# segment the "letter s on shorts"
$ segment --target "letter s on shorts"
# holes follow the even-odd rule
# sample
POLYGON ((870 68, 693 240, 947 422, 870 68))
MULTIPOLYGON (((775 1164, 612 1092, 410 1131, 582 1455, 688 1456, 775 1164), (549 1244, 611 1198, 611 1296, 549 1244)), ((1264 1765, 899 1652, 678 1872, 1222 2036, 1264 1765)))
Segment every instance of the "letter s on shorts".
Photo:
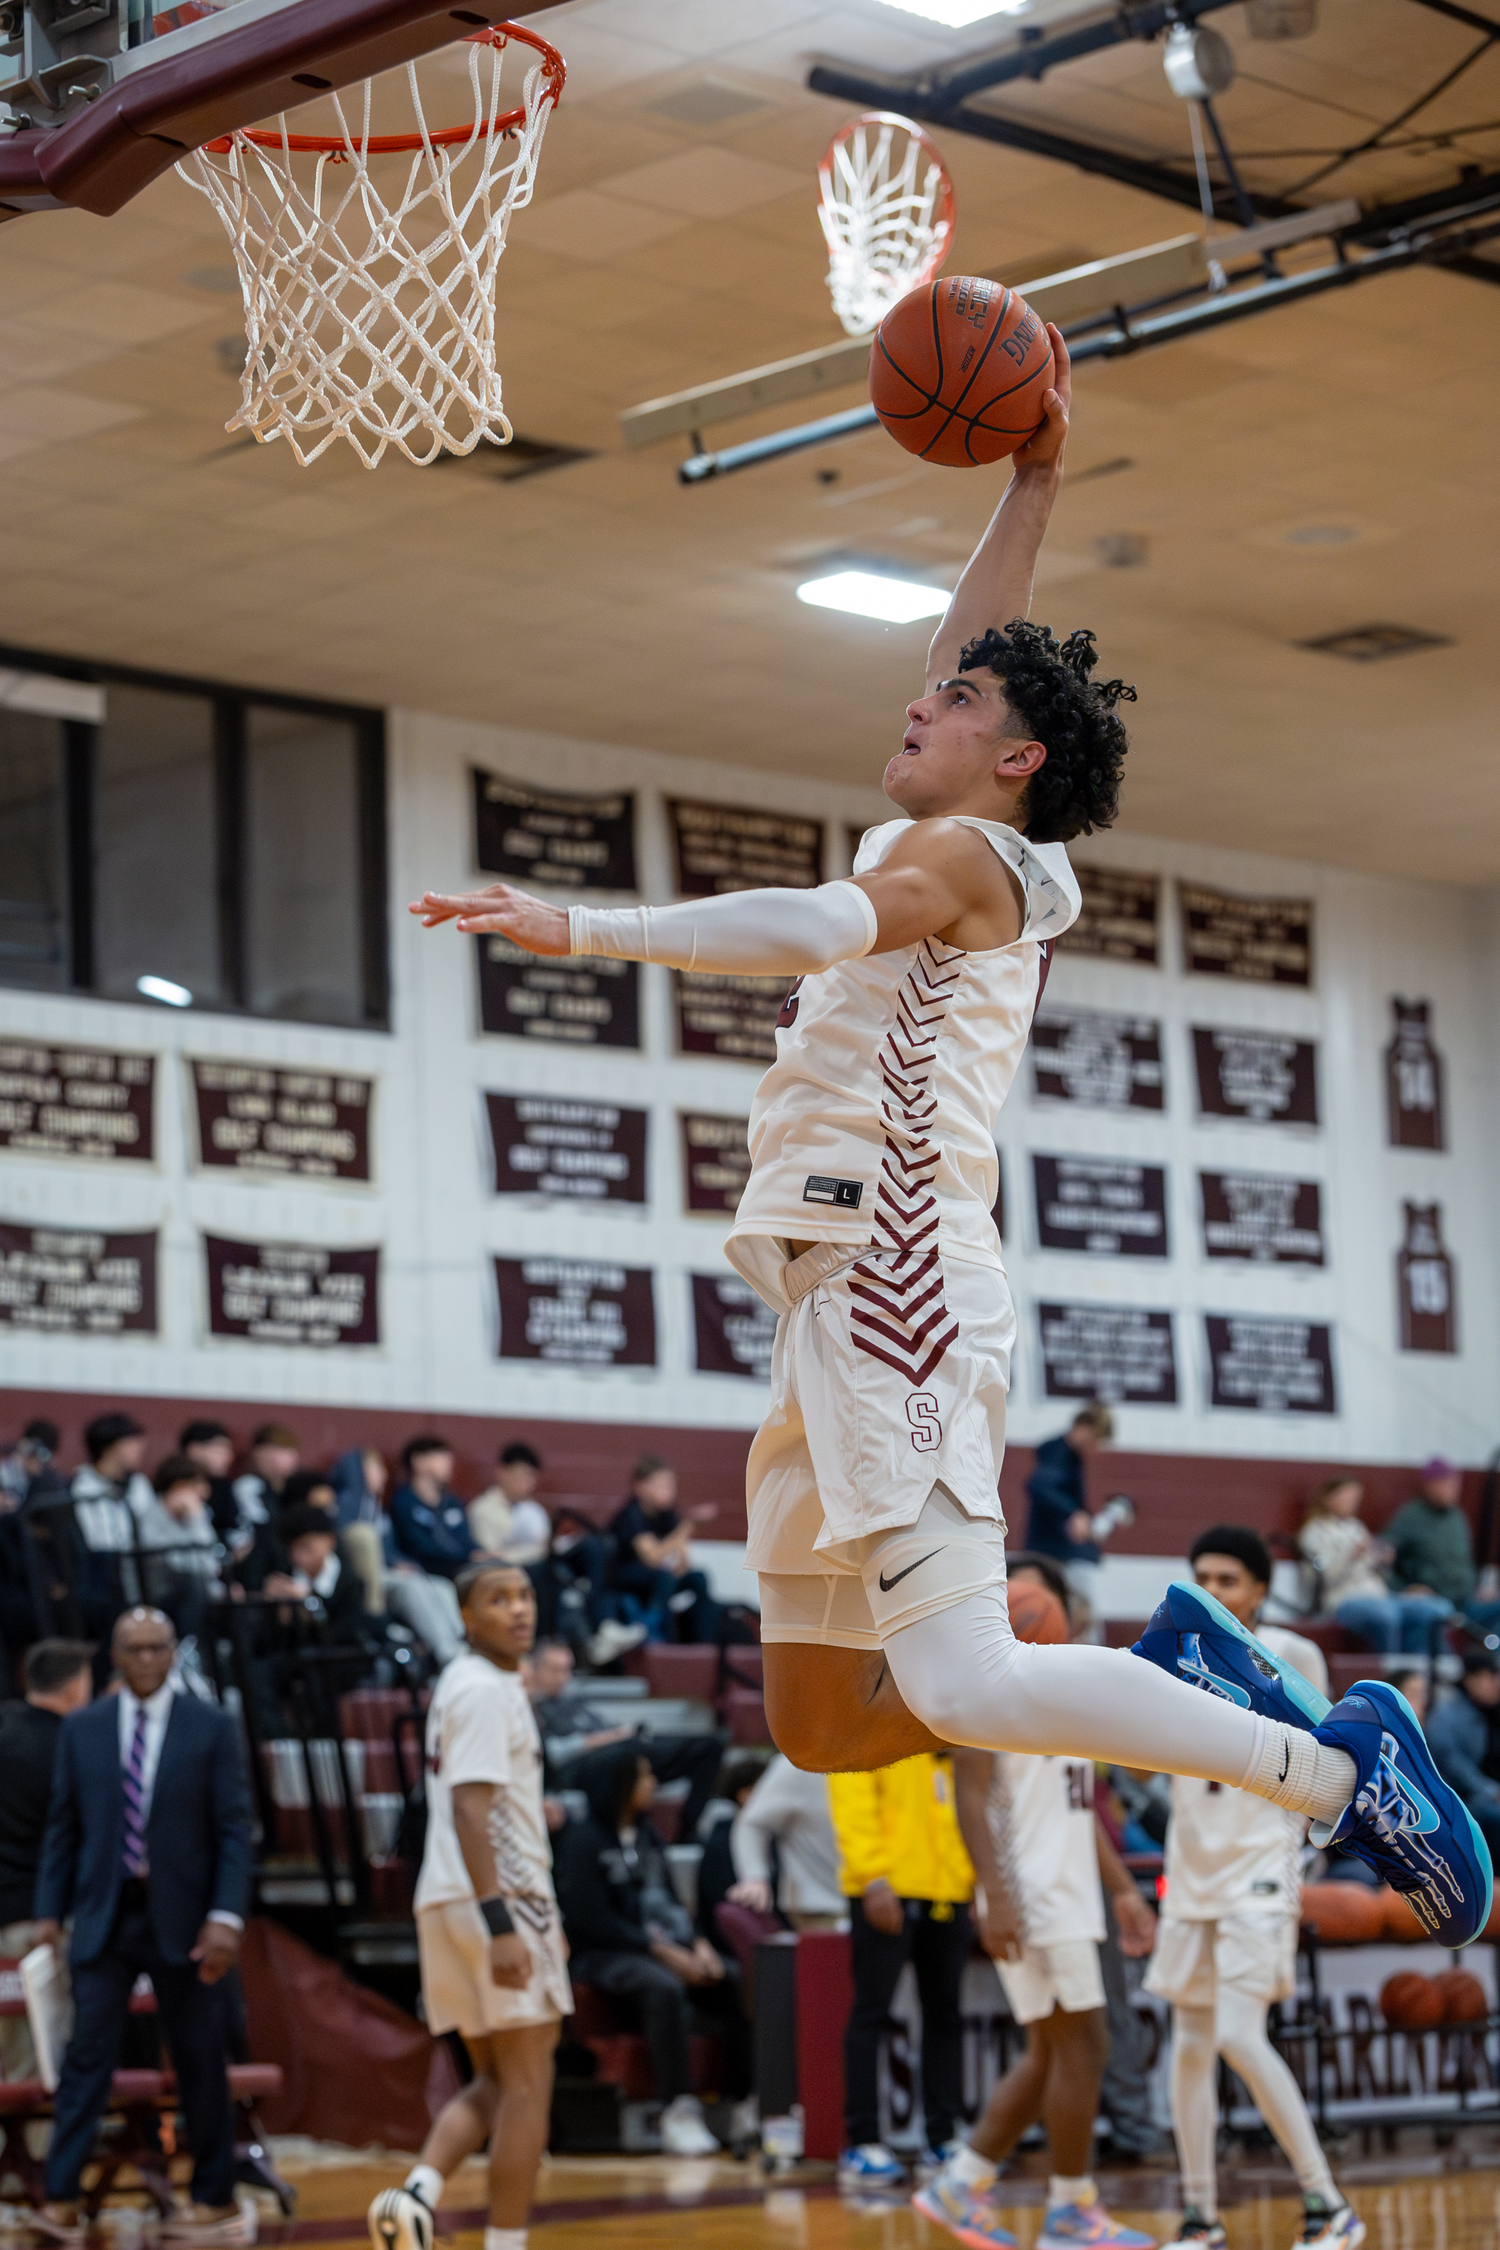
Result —
POLYGON ((907 1418, 912 1427, 912 1445, 920 1454, 938 1450, 942 1442, 942 1430, 937 1399, 931 1391, 913 1392, 908 1396, 905 1409, 907 1418))

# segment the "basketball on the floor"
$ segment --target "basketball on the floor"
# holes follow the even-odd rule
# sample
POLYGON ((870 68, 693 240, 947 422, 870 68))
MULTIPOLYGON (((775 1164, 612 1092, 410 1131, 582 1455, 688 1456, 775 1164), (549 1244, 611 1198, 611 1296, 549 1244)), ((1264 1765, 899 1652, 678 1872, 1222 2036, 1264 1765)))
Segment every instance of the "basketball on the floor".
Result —
POLYGON ((1044 322, 1018 294, 982 277, 939 279, 902 299, 883 319, 872 342, 869 372, 870 399, 882 424, 904 449, 937 465, 961 467, 989 464, 1014 453, 1043 421, 1042 398, 1053 380, 1053 354, 1044 322))
POLYGON ((1386 1981, 1379 1994, 1379 2004, 1382 2015, 1391 2028, 1409 2032, 1424 2032, 1437 2028, 1444 2019, 1444 1997, 1439 1987, 1440 1980, 1432 1979, 1413 1971, 1398 1972, 1386 1981))
POLYGON ((1044 1586, 1030 1580, 1008 1586, 1008 1604, 1012 1628, 1018 1640, 1050 1645, 1065 1643, 1070 1637, 1066 1612, 1056 1596, 1044 1586))
POLYGON ((1483 1985, 1473 1973, 1460 1969, 1453 1969, 1442 1973, 1431 1980, 1439 1993, 1442 2006, 1441 2021, 1446 2025, 1469 2024, 1483 2021, 1488 2013, 1488 2003, 1483 1985))

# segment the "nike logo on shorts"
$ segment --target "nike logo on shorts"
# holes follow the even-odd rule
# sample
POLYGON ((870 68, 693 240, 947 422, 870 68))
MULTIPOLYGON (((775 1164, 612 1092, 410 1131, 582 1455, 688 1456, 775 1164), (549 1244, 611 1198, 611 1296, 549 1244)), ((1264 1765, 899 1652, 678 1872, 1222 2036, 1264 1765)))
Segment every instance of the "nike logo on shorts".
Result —
POLYGON ((886 1594, 891 1591, 918 1568, 942 1550, 932 1550, 928 1556, 920 1558, 888 1580, 882 1572, 878 1579, 878 1584, 881 1591, 886 1594))

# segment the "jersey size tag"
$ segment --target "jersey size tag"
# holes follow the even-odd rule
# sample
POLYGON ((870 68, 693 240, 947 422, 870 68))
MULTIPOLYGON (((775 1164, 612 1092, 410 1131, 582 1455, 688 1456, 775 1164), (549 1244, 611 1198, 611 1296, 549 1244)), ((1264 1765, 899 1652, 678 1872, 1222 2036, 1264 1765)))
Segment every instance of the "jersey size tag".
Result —
POLYGON ((802 1200, 806 1203, 820 1204, 852 1209, 859 1207, 863 1190, 863 1182, 820 1175, 809 1175, 805 1182, 802 1200))
POLYGON ((1255 1880, 1250 1886, 1252 1893, 1258 1895, 1280 1896, 1281 1886, 1278 1882, 1269 1880, 1255 1880))

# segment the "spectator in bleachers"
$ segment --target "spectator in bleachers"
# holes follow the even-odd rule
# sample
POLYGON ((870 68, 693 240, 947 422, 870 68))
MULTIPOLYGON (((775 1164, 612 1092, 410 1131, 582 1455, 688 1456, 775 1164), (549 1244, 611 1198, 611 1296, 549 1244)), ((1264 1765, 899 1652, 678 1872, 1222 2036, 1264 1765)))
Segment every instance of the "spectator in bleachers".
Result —
MULTIPOLYGON (((608 1715, 571 1691, 574 1675, 574 1654, 565 1640, 550 1638, 537 1643, 528 1668, 528 1689, 547 1761, 549 1790, 573 1787, 571 1775, 581 1759, 594 1750, 638 1736, 637 1726, 612 1722, 608 1715)), ((659 1785, 686 1779, 690 1785, 681 1812, 679 1835, 682 1842, 693 1843, 703 1813, 710 1799, 728 1740, 727 1732, 713 1731, 688 1734, 639 1736, 638 1745, 659 1785)))
MULTIPOLYGON (((233 1481, 232 1492, 237 1512, 237 1529, 230 1548, 238 1564, 250 1558, 252 1548, 265 1549, 264 1529, 274 1526, 285 1484, 300 1466, 300 1446, 295 1434, 285 1425, 272 1422, 259 1427, 253 1436, 246 1470, 233 1481)), ((264 1560, 258 1562, 257 1575, 263 1574, 264 1560)))
POLYGON ((223 1424, 214 1420, 189 1420, 178 1434, 178 1453, 193 1461, 207 1476, 209 1485, 208 1504, 210 1515, 220 1539, 230 1549, 239 1529, 239 1511, 234 1495, 231 1473, 236 1449, 232 1435, 223 1424))
POLYGON ((152 1506, 152 1487, 141 1469, 146 1440, 142 1426, 124 1412, 98 1416, 85 1427, 84 1436, 89 1462, 75 1473, 70 1486, 74 1520, 86 1555, 82 1585, 77 1590, 89 1630, 105 1634, 122 1608, 141 1599, 141 1579, 131 1551, 136 1542, 137 1519, 152 1506))
POLYGON ((545 1507, 535 1497, 543 1465, 540 1455, 525 1442, 512 1442, 499 1453, 494 1482, 466 1506, 469 1528, 477 1552, 501 1557, 525 1567, 540 1561, 548 1554, 552 1539, 552 1522, 545 1507))
POLYGON ((1461 1797, 1494 1851, 1500 1852, 1500 1785, 1494 1777, 1496 1712, 1500 1709, 1500 1663, 1487 1651, 1471 1653, 1464 1658, 1460 1688, 1436 1705, 1425 1723, 1425 1732, 1440 1772, 1461 1797))
POLYGON ((397 1553, 431 1574, 452 1581, 476 1552, 464 1507, 450 1488, 455 1456, 444 1437, 426 1433, 411 1439, 401 1453, 406 1480, 397 1486, 391 1504, 391 1520, 397 1553))
POLYGON ((728 2092, 738 2100, 748 2092, 748 2040, 735 1977, 721 1954, 694 1930, 692 1918, 676 1897, 663 1847, 645 1815, 655 1795, 656 1780, 641 1747, 629 1741, 594 1752, 579 1771, 579 1783, 588 1797, 589 1818, 569 1823, 556 1838, 556 1891, 571 1949, 571 1976, 638 2011, 663 2106, 660 2127, 663 2149, 678 2156, 715 2154, 719 2145, 704 2123, 701 2104, 690 2090, 689 2035, 695 2016, 724 2040, 728 2092))
POLYGON ((1403 1506, 1386 1526, 1384 1536, 1392 1551, 1390 1582, 1396 1593, 1411 1592, 1445 1597, 1483 1632, 1493 1632, 1500 1623, 1500 1602, 1476 1599, 1478 1577, 1469 1522, 1462 1506, 1462 1472, 1443 1456, 1433 1456, 1421 1469, 1421 1491, 1403 1506))
POLYGON ((270 1739, 286 1734, 286 1699, 310 1693, 309 1713, 320 1730, 330 1721, 324 1697, 331 1691, 342 1692, 355 1685, 364 1668, 360 1656, 372 1627, 365 1614, 363 1585, 341 1551, 336 1521, 329 1509, 308 1505, 287 1511, 281 1519, 276 1562, 260 1589, 267 1603, 258 1614, 251 1668, 260 1731, 270 1739), (337 1649, 349 1653, 332 1678, 297 1670, 296 1656, 306 1649, 337 1649))
POLYGON ((574 1509, 558 1509, 547 1555, 527 1568, 538 1602, 538 1633, 545 1637, 564 1637, 577 1655, 596 1667, 605 1667, 648 1637, 644 1622, 625 1623, 620 1614, 626 1598, 608 1590, 612 1542, 574 1509))
POLYGON ((735 1821, 766 1768, 766 1758, 754 1752, 736 1753, 725 1760, 717 1779, 714 1794, 699 1825, 702 1853, 697 1872, 696 1923, 699 1931, 723 1952, 725 1948, 714 1917, 716 1906, 729 1899, 738 1882, 731 1841, 735 1821))
POLYGON ((827 1776, 826 1785, 841 1865, 840 1886, 850 1913, 854 1999, 845 2034, 845 2150, 838 2165, 841 2185, 898 2184, 906 2170, 881 2140, 877 2072, 879 2041, 902 1970, 909 1960, 914 1967, 922 2015, 921 2082, 928 2145, 940 2153, 954 2136, 962 2104, 960 1983, 972 1943, 973 1868, 959 1831, 952 1759, 945 1755, 919 1754, 880 1770, 827 1776))
POLYGON ((310 1507, 326 1515, 338 1530, 338 1496, 331 1471, 300 1469, 287 1478, 280 1496, 275 1528, 280 1538, 285 1519, 310 1507))
POLYGON ((210 1478, 207 1471, 186 1455, 178 1453, 165 1459, 154 1474, 152 1503, 138 1515, 138 1534, 141 1547, 157 1551, 157 1557, 142 1564, 147 1599, 167 1612, 177 1630, 179 1641, 202 1634, 208 1604, 218 1596, 220 1543, 209 1509, 210 1478))
POLYGON ((1358 1479, 1333 1477, 1320 1484, 1313 1495, 1298 1540, 1300 1553, 1319 1575, 1320 1607, 1378 1652, 1426 1653, 1431 1648, 1434 1628, 1453 1613, 1454 1601, 1420 1584, 1407 1584, 1393 1592, 1383 1572, 1394 1556, 1389 1543, 1376 1540, 1359 1515, 1365 1492, 1358 1479))
POLYGON ((372 1447, 353 1447, 340 1456, 329 1475, 335 1493, 340 1533, 352 1567, 363 1583, 366 1613, 372 1616, 382 1616, 387 1610, 385 1540, 387 1525, 383 1500, 390 1476, 383 1456, 372 1447))
POLYGON ((678 1509, 676 1471, 660 1456, 645 1453, 635 1463, 630 1494, 607 1527, 616 1544, 610 1568, 610 1587, 635 1605, 637 1618, 646 1624, 649 1638, 712 1643, 718 1638, 719 1613, 702 1572, 692 1568, 689 1544, 694 1524, 710 1521, 718 1512, 714 1503, 699 1504, 683 1516, 678 1509))
POLYGON ((342 1552, 336 1520, 326 1508, 310 1503, 286 1512, 281 1521, 281 1536, 285 1557, 285 1566, 268 1575, 263 1590, 266 1596, 291 1605, 306 1605, 310 1598, 317 1602, 328 1641, 343 1645, 359 1645, 367 1631, 362 1584, 342 1552))
MULTIPOLYGON (((38 1942, 33 1900, 47 1819, 57 1741, 64 1718, 91 1701, 93 1644, 50 1638, 33 1644, 24 1664, 25 1698, 0 1729, 0 1955, 12 1960, 22 1958, 38 1942)), ((34 2077, 37 2068, 29 2025, 23 2018, 0 2019, 0 2072, 7 2081, 34 2077)))
POLYGON ((0 1515, 12 1513, 24 1505, 36 1479, 50 1469, 60 1444, 60 1434, 56 1424, 47 1419, 34 1419, 28 1423, 15 1443, 0 1456, 0 1515))
POLYGON ((1090 1574, 1101 1558, 1086 1500, 1085 1474, 1087 1461, 1112 1438, 1115 1424, 1108 1405, 1094 1400, 1080 1409, 1066 1432, 1038 1446, 1033 1470, 1025 1485, 1030 1505, 1026 1549, 1062 1563, 1071 1573, 1075 1568, 1090 1574))
POLYGON ((828 1783, 823 1775, 803 1772, 778 1753, 764 1770, 734 1822, 730 1844, 736 1879, 728 1897, 761 1913, 778 1909, 795 1930, 828 1930, 845 1922, 848 1912, 841 1880, 840 1854, 829 1805, 828 1783))

